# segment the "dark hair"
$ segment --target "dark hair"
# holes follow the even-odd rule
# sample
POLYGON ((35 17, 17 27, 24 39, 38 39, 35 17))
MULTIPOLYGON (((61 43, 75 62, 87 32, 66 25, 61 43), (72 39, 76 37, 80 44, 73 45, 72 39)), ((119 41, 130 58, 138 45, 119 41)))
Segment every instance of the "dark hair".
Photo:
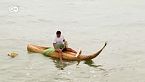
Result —
POLYGON ((61 31, 57 31, 56 34, 61 34, 61 31))

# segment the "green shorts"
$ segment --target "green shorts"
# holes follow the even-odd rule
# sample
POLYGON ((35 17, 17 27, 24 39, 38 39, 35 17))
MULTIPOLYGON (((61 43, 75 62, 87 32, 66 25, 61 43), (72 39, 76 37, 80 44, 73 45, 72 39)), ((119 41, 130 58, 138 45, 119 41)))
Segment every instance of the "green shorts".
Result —
POLYGON ((63 44, 56 44, 54 45, 56 49, 62 49, 62 51, 65 47, 65 45, 63 44))
POLYGON ((55 52, 55 49, 51 47, 52 48, 49 48, 45 50, 44 50, 42 54, 46 56, 50 56, 51 54, 55 52))

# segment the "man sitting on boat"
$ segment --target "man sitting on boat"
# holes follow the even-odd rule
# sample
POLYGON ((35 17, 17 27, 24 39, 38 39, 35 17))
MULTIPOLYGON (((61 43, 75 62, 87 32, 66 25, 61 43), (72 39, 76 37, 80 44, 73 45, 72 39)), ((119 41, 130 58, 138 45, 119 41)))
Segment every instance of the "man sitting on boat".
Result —
POLYGON ((67 42, 61 34, 61 31, 57 31, 56 34, 56 38, 54 40, 53 45, 57 52, 58 50, 58 52, 69 51, 74 53, 78 53, 76 51, 70 48, 69 47, 68 49, 67 42))
MULTIPOLYGON (((56 50, 58 52, 60 56, 60 60, 62 61, 62 52, 65 51, 69 51, 75 53, 76 53, 76 57, 77 56, 77 52, 74 50, 70 48, 68 48, 67 43, 67 42, 61 34, 61 31, 57 31, 56 34, 56 38, 54 39, 53 46, 55 48, 55 52, 56 50)), ((80 51, 79 52, 80 54, 80 51)))

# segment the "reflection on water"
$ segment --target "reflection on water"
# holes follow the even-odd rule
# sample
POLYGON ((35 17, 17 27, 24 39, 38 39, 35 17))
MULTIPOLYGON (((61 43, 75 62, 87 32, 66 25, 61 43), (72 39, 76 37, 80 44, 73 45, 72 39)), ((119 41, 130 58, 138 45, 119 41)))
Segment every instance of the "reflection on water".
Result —
MULTIPOLYGON (((63 65, 59 59, 49 58, 53 60, 55 67, 61 70, 64 70, 65 67, 76 64, 77 67, 77 64, 78 66, 77 61, 69 61, 63 60, 63 65)), ((85 63, 84 64, 88 65, 90 67, 96 68, 103 71, 107 71, 104 69, 99 67, 104 67, 101 65, 95 65, 93 61, 94 60, 88 60, 86 61, 80 61, 85 63)))
POLYGON ((59 59, 55 59, 51 58, 53 60, 55 67, 61 70, 64 70, 64 68, 71 65, 76 64, 76 62, 74 61, 67 61, 63 60, 63 65, 59 59))
POLYGON ((93 60, 88 60, 83 63, 91 67, 96 68, 100 70, 107 71, 104 69, 99 67, 102 67, 102 65, 94 65, 94 64, 93 60))
POLYGON ((94 65, 94 64, 93 60, 88 60, 84 62, 85 64, 91 67, 95 67, 94 68, 102 66, 103 65, 94 65))

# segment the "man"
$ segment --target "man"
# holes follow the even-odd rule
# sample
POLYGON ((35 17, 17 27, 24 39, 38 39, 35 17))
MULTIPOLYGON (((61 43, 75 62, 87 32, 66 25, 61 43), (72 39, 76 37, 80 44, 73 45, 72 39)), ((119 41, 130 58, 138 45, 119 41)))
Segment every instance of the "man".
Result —
POLYGON ((57 31, 56 34, 56 38, 54 40, 53 45, 57 52, 58 51, 62 51, 60 52, 65 51, 69 51, 74 53, 78 53, 76 51, 72 49, 67 47, 67 42, 61 34, 61 31, 57 31))
POLYGON ((57 31, 56 34, 56 38, 54 40, 53 45, 55 49, 55 52, 56 50, 59 54, 61 62, 62 60, 62 52, 65 51, 69 51, 74 53, 78 53, 76 51, 72 49, 67 47, 67 43, 63 36, 61 35, 61 31, 57 31))

